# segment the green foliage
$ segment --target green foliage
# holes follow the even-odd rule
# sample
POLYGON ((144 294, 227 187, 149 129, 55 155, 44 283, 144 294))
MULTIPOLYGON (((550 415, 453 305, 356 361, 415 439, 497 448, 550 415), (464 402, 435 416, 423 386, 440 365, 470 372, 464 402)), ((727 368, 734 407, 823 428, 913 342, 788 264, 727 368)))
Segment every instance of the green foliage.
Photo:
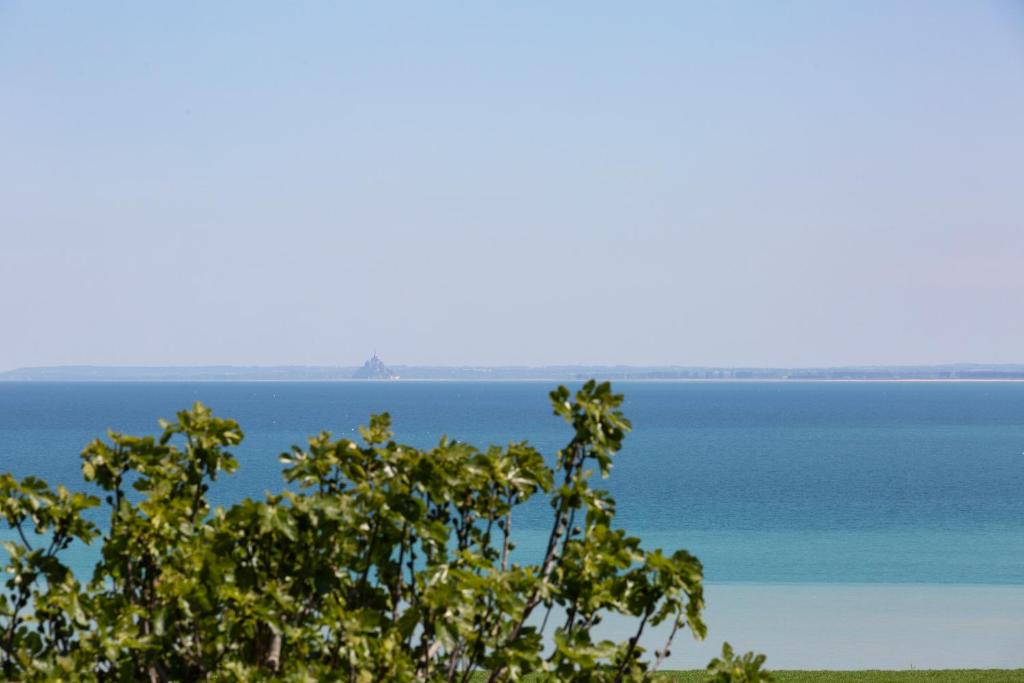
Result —
MULTIPOLYGON (((41 480, 0 477, 0 511, 20 540, 5 543, 8 554, 6 592, 0 599, 0 665, 6 678, 50 680, 240 680, 455 681, 484 680, 645 681, 664 659, 679 629, 704 637, 702 565, 688 552, 644 551, 638 539, 613 526, 615 503, 607 492, 590 486, 595 471, 605 478, 630 426, 610 385, 589 382, 573 395, 562 386, 550 394, 554 411, 571 426, 572 437, 550 465, 526 442, 484 449, 444 438, 429 451, 395 443, 388 414, 373 416, 359 443, 322 433, 281 456, 288 488, 261 501, 246 499, 228 509, 211 509, 207 496, 211 481, 238 468, 228 449, 243 441, 236 422, 218 418, 200 404, 178 414, 157 439, 113 433, 88 445, 82 453, 83 477, 101 490, 109 517, 103 526, 102 555, 87 586, 80 585, 59 556, 74 541, 89 543, 101 532, 82 513, 101 504, 97 497, 51 489, 41 480), (552 523, 543 557, 536 565, 512 561, 515 509, 537 495, 551 503, 552 523), (637 632, 623 643, 594 639, 593 628, 608 613, 635 618, 637 632), (670 636, 651 665, 639 640, 645 628, 670 623, 670 636)), ((734 659, 729 648, 710 670, 714 681, 760 681, 763 657, 734 659)))
MULTIPOLYGON (((776 670, 772 672, 772 679, 778 683, 1021 683, 1024 679, 1024 669, 1002 670, 997 669, 981 670, 961 669, 957 670, 875 670, 853 671, 805 671, 801 670, 785 671, 776 670)), ((704 671, 672 671, 653 674, 651 681, 658 683, 705 683, 708 673, 704 671)), ((487 679, 483 674, 472 678, 472 683, 481 683, 487 679)), ((524 679, 528 683, 533 683, 538 678, 529 676, 524 679)))
POLYGON ((771 676, 765 673, 762 669, 766 656, 747 653, 740 657, 736 657, 729 643, 724 643, 721 657, 713 659, 708 668, 706 682, 711 683, 758 683, 762 681, 772 681, 771 676))

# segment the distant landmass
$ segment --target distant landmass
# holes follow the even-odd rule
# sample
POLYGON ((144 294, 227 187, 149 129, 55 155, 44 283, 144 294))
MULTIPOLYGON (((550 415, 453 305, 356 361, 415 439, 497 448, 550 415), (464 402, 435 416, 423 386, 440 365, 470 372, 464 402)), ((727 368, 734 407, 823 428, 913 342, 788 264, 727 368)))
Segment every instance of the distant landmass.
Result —
POLYGON ((399 376, 386 367, 375 351, 371 358, 366 361, 363 366, 354 372, 352 376, 353 379, 382 380, 394 380, 399 379, 399 376))
POLYGON ((533 380, 576 381, 593 377, 608 380, 969 380, 1024 380, 1024 364, 1014 365, 955 364, 928 366, 879 366, 812 368, 781 368, 674 366, 596 366, 574 365, 550 366, 435 366, 387 365, 375 354, 361 366, 58 366, 21 368, 0 373, 0 381, 337 381, 364 380, 533 380))

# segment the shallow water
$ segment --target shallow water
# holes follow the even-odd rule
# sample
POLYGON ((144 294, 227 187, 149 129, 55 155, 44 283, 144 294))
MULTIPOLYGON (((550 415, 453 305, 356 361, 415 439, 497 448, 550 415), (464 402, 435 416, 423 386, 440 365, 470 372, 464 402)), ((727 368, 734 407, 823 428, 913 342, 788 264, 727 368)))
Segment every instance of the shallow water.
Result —
MULTIPOLYGON (((687 631, 677 635, 666 669, 701 669, 720 652, 722 641, 729 641, 737 652, 753 650, 767 654, 769 669, 893 669, 1024 668, 1024 586, 1004 586, 905 584, 831 584, 710 584, 706 588, 708 636, 704 642, 695 642, 687 631)), ((661 647, 668 632, 663 626, 641 639, 650 652, 661 647)), ((610 622, 607 635, 625 639, 633 633, 621 619, 610 622)))

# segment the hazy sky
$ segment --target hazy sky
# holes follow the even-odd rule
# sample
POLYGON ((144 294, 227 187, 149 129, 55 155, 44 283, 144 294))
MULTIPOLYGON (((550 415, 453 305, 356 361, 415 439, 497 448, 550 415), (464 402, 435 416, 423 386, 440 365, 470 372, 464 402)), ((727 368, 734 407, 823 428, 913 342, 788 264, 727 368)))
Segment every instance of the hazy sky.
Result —
POLYGON ((0 2, 0 369, 54 364, 357 364, 375 349, 393 364, 534 364, 579 363, 776 365, 1024 361, 1024 4, 1018 1, 658 3, 355 3, 0 2))

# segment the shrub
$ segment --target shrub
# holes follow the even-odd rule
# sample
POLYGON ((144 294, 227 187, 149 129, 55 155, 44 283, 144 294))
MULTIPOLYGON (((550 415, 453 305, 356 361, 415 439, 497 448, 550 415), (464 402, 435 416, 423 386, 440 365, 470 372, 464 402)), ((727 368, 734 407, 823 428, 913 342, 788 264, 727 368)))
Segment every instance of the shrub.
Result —
MULTIPOLYGON (((630 426, 610 385, 589 382, 573 396, 564 386, 550 393, 554 411, 572 427, 572 437, 550 465, 526 442, 484 449, 445 439, 429 451, 395 443, 387 414, 373 416, 359 443, 322 433, 281 456, 287 487, 280 493, 212 510, 207 496, 211 482, 239 466, 228 449, 243 441, 240 426, 199 404, 166 423, 159 437, 118 434, 90 443, 82 453, 83 477, 100 489, 109 515, 101 530, 86 511, 101 505, 99 497, 49 487, 37 478, 0 477, 0 512, 18 539, 7 543, 7 592, 0 599, 0 664, 9 679, 226 680, 468 681, 482 674, 488 681, 515 680, 529 673, 557 681, 642 681, 664 660, 679 629, 704 637, 701 564, 686 551, 643 550, 639 540, 614 526, 615 503, 606 491, 591 487, 592 469, 605 478, 630 426), (521 564, 513 554, 513 524, 517 508, 538 495, 549 500, 553 520, 543 555, 537 564, 521 564), (101 558, 84 586, 60 559, 72 542, 89 543, 102 534, 101 558), (592 629, 609 613, 635 618, 636 633, 624 642, 596 641, 592 629), (639 642, 643 630, 666 622, 671 634, 651 664, 639 642)), ((733 669, 747 680, 764 680, 760 659, 745 659, 734 667, 731 652, 713 664, 715 681, 731 680, 733 669)))

